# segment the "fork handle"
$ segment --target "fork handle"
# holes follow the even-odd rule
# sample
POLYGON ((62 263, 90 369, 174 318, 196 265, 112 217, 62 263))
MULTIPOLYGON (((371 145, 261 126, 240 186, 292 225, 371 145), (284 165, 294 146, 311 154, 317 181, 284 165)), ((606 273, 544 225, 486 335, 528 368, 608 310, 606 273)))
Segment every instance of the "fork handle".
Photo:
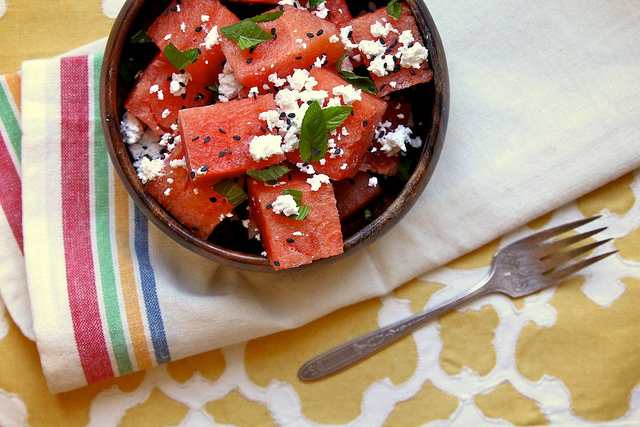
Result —
POLYGON ((458 306, 491 291, 486 286, 488 281, 485 280, 463 294, 445 302, 436 307, 374 331, 335 347, 311 359, 300 368, 298 375, 302 381, 312 381, 322 379, 350 367, 397 341, 429 321, 446 313, 458 306))

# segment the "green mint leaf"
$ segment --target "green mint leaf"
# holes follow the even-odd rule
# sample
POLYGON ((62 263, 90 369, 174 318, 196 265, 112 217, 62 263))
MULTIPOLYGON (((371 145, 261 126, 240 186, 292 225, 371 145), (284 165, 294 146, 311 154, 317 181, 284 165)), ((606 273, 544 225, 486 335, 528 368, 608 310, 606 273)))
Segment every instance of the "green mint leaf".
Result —
POLYGON ((339 74, 353 86, 371 94, 377 94, 378 92, 377 87, 369 77, 358 76, 352 72, 345 71, 341 71, 339 74))
POLYGON ((343 61, 348 55, 349 54, 345 52, 338 60, 336 63, 335 67, 338 72, 342 72, 342 70, 341 66, 343 61))
POLYGON ((310 212, 311 208, 310 206, 299 206, 298 209, 298 214, 290 217, 293 218, 297 220, 304 220, 310 212))
POLYGON ((309 0, 309 8, 312 10, 317 8, 320 4, 324 2, 324 0, 309 0))
POLYGON ((344 123, 351 113, 353 109, 353 106, 334 106, 322 109, 322 113, 323 113, 326 124, 327 130, 329 132, 337 128, 344 123))
POLYGON ((264 30, 249 18, 231 25, 221 28, 220 31, 225 37, 236 42, 242 50, 255 47, 261 43, 273 39, 272 35, 264 30))
POLYGON ((134 34, 130 39, 130 43, 151 43, 152 39, 148 36, 146 32, 142 30, 140 30, 134 34))
POLYGON ((319 161, 326 154, 328 143, 328 134, 327 125, 321 108, 317 101, 314 101, 308 108, 303 119, 300 132, 299 151, 302 161, 319 161))
POLYGON ((181 51, 174 45, 170 42, 165 48, 163 52, 165 56, 177 70, 181 70, 192 63, 196 61, 198 57, 197 49, 194 48, 183 51, 181 51))
POLYGON ((213 185, 212 188, 221 195, 226 198, 229 202, 235 206, 239 205, 243 202, 248 199, 247 195, 241 187, 231 179, 225 179, 213 185))
POLYGON ((290 171, 290 169, 284 166, 280 165, 271 165, 264 169, 260 170, 247 170, 246 174, 251 177, 261 181, 269 185, 275 185, 281 177, 290 171))
POLYGON ((399 18, 402 11, 402 5, 398 3, 401 0, 391 0, 387 5, 387 14, 397 20, 399 18))
POLYGON ((367 221, 371 220, 372 216, 372 214, 371 210, 367 208, 367 209, 364 210, 364 219, 367 221))
POLYGON ((288 189, 284 189, 283 194, 286 195, 291 195, 294 199, 296 203, 297 206, 300 206, 302 201, 302 191, 300 190, 286 188, 288 189))
POLYGON ((270 12, 255 16, 249 19, 254 22, 265 22, 272 21, 279 18, 284 12, 284 10, 277 10, 279 11, 270 12))

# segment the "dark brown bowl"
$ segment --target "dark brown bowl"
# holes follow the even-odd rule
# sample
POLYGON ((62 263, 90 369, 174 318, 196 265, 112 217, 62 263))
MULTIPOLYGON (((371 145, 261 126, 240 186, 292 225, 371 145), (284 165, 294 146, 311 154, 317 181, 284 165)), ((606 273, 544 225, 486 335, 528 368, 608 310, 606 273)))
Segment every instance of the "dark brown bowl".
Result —
MULTIPOLYGON (((132 84, 123 79, 119 72, 120 67, 129 66, 131 58, 127 54, 126 46, 131 37, 139 30, 146 29, 171 1, 167 0, 127 0, 115 22, 108 40, 102 66, 100 93, 101 114, 107 148, 115 169, 130 195, 146 217, 173 240, 199 255, 222 264, 251 271, 274 272, 267 259, 251 248, 228 244, 232 239, 227 238, 224 233, 213 239, 205 240, 197 238, 185 227, 177 221, 148 193, 138 177, 121 134, 120 123, 124 109, 123 105, 132 84)), ((316 261, 296 269, 320 265, 345 258, 365 248, 391 229, 415 203, 427 184, 436 166, 444 141, 447 124, 449 105, 449 83, 447 67, 442 43, 435 24, 425 4, 420 0, 408 0, 429 53, 429 60, 434 76, 431 82, 421 85, 408 95, 413 105, 414 123, 422 123, 413 131, 423 139, 423 147, 409 155, 417 156, 417 161, 408 181, 397 183, 371 208, 372 218, 364 222, 361 216, 343 223, 344 254, 316 261)), ((367 0, 355 0, 347 2, 354 10, 367 8, 367 0)), ((379 7, 387 4, 380 2, 379 7)))

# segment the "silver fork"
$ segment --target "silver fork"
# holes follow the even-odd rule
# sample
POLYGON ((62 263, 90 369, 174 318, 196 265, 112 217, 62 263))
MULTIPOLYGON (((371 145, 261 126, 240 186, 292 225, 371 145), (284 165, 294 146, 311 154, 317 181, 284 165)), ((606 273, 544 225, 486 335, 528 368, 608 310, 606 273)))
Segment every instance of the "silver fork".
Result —
POLYGON ((573 249, 567 248, 602 231, 607 227, 600 228, 547 243, 545 241, 599 218, 595 216, 548 229, 529 236, 513 243, 500 250, 494 257, 490 271, 486 278, 465 293, 436 307, 372 332, 333 348, 311 359, 300 368, 298 375, 302 381, 312 381, 321 379, 341 371, 372 355, 407 335, 427 322, 463 304, 488 293, 499 292, 514 298, 525 296, 551 286, 572 274, 617 252, 612 251, 564 266, 567 262, 612 240, 608 239, 585 245, 573 249))

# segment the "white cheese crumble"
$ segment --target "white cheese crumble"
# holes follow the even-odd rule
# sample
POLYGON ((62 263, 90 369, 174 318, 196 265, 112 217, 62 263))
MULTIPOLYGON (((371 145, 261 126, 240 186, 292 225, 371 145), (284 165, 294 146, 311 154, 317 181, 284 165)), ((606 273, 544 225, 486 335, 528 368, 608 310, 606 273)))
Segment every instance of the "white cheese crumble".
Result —
POLYGON ((204 22, 208 22, 210 20, 210 16, 208 15, 203 15, 205 14, 201 15, 201 20, 204 24, 204 22))
POLYGON ((226 102, 237 97, 239 92, 243 87, 241 83, 236 79, 232 69, 228 62, 224 66, 222 73, 218 74, 219 83, 218 87, 219 95, 219 100, 222 102, 226 102))
POLYGON ((389 22, 383 24, 377 21, 371 25, 370 30, 371 35, 375 37, 381 37, 386 38, 390 32, 399 33, 389 22))
POLYGON ((335 43, 340 42, 340 38, 336 35, 334 34, 330 36, 329 41, 331 43, 335 43))
POLYGON ((369 59, 375 56, 383 55, 386 51, 386 47, 377 41, 371 40, 362 40, 358 45, 358 49, 369 59))
POLYGON ((182 22, 180 26, 180 28, 182 32, 186 32, 186 23, 184 22, 182 22))
POLYGON ((357 48, 358 48, 358 44, 356 44, 352 43, 349 37, 350 34, 352 34, 353 28, 352 26, 345 26, 340 29, 340 38, 344 46, 347 51, 351 51, 357 48))
POLYGON ((144 125, 138 118, 126 111, 123 116, 121 123, 121 131, 123 138, 124 142, 128 144, 132 144, 138 142, 144 132, 144 125))
POLYGON ((341 96, 344 104, 348 105, 353 104, 353 102, 362 100, 361 90, 353 87, 352 85, 340 85, 333 88, 332 91, 333 95, 341 96))
POLYGON ((322 19, 326 19, 328 15, 329 11, 326 6, 325 2, 321 2, 311 13, 322 19))
POLYGON ((297 205, 295 200, 292 195, 286 194, 288 195, 279 195, 276 199, 272 204, 272 209, 275 214, 283 214, 287 216, 297 215, 299 213, 299 209, 297 205))
POLYGON ((192 76, 187 72, 181 73, 172 73, 172 80, 170 83, 170 89, 171 93, 175 96, 180 96, 186 92, 186 87, 189 81, 192 80, 192 76))
POLYGON ((282 139, 281 135, 261 135, 259 136, 254 136, 250 142, 250 146, 249 148, 250 154, 255 161, 267 159, 273 155, 284 154, 281 147, 282 139))
POLYGON ((400 63, 401 66, 407 68, 420 68, 421 63, 422 63, 427 59, 428 55, 428 50, 421 44, 416 42, 410 47, 406 47, 404 46, 399 49, 399 52, 401 52, 400 63))
POLYGON ((329 184, 330 180, 328 176, 324 174, 314 174, 311 178, 307 178, 306 182, 311 185, 311 191, 318 191, 322 184, 329 184))
POLYGON ((248 97, 251 97, 256 98, 259 93, 259 88, 256 86, 252 87, 251 87, 248 92, 248 97))
POLYGON ((219 44, 221 40, 220 35, 219 36, 217 25, 211 28, 204 40, 204 43, 201 43, 201 46, 203 46, 208 50, 212 49, 212 47, 219 44))
POLYGON ((279 117, 279 114, 277 110, 268 110, 259 114, 259 119, 266 122, 268 129, 272 130, 276 127, 282 127, 282 122, 279 117))
POLYGON ((393 56, 389 55, 379 55, 372 60, 367 68, 367 70, 376 75, 382 77, 387 75, 394 69, 395 65, 393 60, 393 56))
POLYGON ((276 72, 274 72, 268 76, 268 81, 274 84, 275 87, 282 87, 285 83, 286 85, 286 79, 279 78, 276 72))
POLYGON ((377 187, 378 185, 378 178, 376 177, 370 177, 368 181, 368 186, 371 187, 377 187))
POLYGON ((152 94, 158 92, 159 88, 159 86, 158 84, 154 84, 149 87, 149 93, 152 94))
POLYGON ((140 162, 138 170, 138 176, 143 184, 145 184, 149 181, 159 176, 161 176, 164 163, 163 159, 156 159, 152 160, 147 157, 143 157, 140 162))
POLYGON ((390 124, 387 120, 382 126, 386 126, 387 130, 382 137, 376 139, 381 145, 380 150, 384 152, 389 156, 391 156, 406 151, 406 144, 411 142, 411 138, 412 130, 404 125, 400 125, 395 129, 391 131, 388 128, 390 124))
POLYGON ((170 33, 168 34, 166 34, 164 38, 164 40, 170 40, 172 38, 172 34, 170 33))
POLYGON ((315 174, 315 170, 313 166, 313 165, 310 164, 305 162, 298 162, 300 163, 296 163, 296 165, 301 172, 311 175, 315 174))
POLYGON ((170 111, 169 109, 165 109, 165 111, 164 109, 161 115, 163 119, 168 117, 170 115, 170 111))

